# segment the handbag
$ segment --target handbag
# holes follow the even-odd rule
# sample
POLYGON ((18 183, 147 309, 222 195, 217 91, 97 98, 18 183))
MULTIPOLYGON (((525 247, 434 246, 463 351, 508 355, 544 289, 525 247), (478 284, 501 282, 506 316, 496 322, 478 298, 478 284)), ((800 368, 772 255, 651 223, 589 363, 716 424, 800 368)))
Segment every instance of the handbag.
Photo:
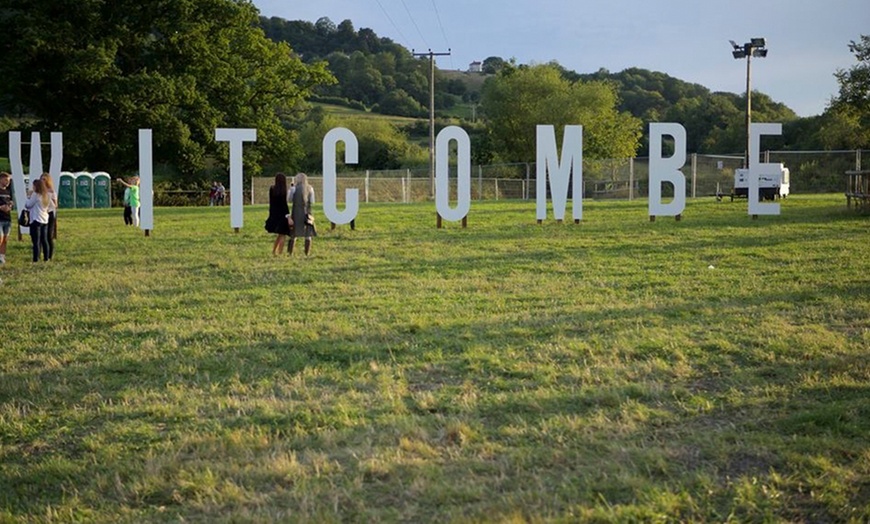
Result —
POLYGON ((306 214, 306 225, 313 226, 314 226, 314 221, 315 223, 314 216, 311 214, 306 214))
POLYGON ((18 220, 18 225, 24 227, 30 226, 30 213, 28 209, 23 209, 19 215, 18 220))

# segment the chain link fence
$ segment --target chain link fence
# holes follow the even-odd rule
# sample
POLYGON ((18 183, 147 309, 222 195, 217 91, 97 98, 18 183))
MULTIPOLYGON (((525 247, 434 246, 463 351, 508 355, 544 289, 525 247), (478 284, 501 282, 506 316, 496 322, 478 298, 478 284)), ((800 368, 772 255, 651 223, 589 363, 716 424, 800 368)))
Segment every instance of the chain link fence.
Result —
MULTIPOLYGON (((762 162, 783 164, 790 170, 790 193, 828 193, 845 191, 845 171, 861 169, 862 150, 845 151, 769 151, 764 153, 762 162)), ((337 177, 338 201, 343 202, 346 189, 358 188, 360 202, 392 202, 405 203, 431 200, 432 188, 428 168, 339 173, 337 177)), ((584 160, 583 173, 584 186, 583 191, 584 199, 628 199, 649 197, 649 158, 640 158, 605 160, 584 160)), ((471 198, 475 200, 536 199, 536 163, 515 163, 471 166, 471 198)), ((681 170, 686 178, 686 196, 690 198, 731 194, 734 184, 734 171, 743 166, 743 155, 713 155, 691 154, 681 170)), ((268 204, 268 190, 273 182, 273 178, 253 178, 248 194, 251 204, 268 204)), ((322 176, 313 173, 308 177, 318 195, 322 195, 322 176)), ((451 170, 450 199, 455 199, 455 170, 451 170)), ((673 188, 666 183, 662 195, 673 196, 673 188)))

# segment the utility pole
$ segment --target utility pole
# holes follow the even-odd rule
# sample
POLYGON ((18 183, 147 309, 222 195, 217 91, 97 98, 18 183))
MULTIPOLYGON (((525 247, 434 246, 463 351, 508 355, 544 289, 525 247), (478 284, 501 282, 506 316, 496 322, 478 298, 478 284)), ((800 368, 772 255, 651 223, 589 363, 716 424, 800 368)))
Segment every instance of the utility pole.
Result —
POLYGON ((450 49, 445 53, 440 53, 434 52, 430 49, 425 53, 416 53, 412 48, 412 55, 416 57, 423 57, 428 56, 430 64, 430 79, 429 86, 430 90, 429 111, 429 167, 430 189, 430 198, 434 196, 434 182, 435 168, 434 164, 435 142, 434 89, 434 74, 435 70, 434 59, 435 56, 448 56, 452 53, 450 49))

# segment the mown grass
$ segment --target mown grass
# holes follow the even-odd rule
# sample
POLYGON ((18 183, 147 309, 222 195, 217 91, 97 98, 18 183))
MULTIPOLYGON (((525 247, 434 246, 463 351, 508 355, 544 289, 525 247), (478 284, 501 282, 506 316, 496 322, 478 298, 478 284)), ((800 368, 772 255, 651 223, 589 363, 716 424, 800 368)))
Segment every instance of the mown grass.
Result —
POLYGON ((532 521, 716 521, 865 522, 870 519, 870 276, 870 223, 835 196, 794 196, 783 202, 782 216, 749 219, 744 203, 690 202, 682 221, 646 219, 646 202, 584 202, 584 222, 535 225, 533 202, 474 202, 466 230, 453 223, 436 230, 434 205, 365 205, 353 230, 321 226, 312 257, 271 257, 263 207, 246 208, 246 228, 233 233, 227 208, 158 209, 150 238, 123 225, 120 210, 62 211, 56 260, 46 265, 29 263, 29 242, 12 241, 0 288, 4 333, 0 353, 0 522, 270 521, 532 521))

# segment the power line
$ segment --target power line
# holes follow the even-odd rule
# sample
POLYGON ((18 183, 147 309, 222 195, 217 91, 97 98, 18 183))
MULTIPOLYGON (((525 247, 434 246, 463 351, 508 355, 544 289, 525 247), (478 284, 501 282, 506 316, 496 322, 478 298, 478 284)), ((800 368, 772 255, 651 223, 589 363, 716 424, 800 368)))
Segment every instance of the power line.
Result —
POLYGON ((430 47, 427 42, 410 11, 407 6, 404 0, 400 0, 408 16, 425 46, 430 47))
MULTIPOLYGON (((452 48, 445 32, 435 0, 431 0, 434 11, 435 11, 436 19, 438 23, 440 31, 443 37, 448 48, 452 48)), ((451 54, 450 56, 451 68, 455 69, 455 66, 453 64, 453 59, 451 54)))
POLYGON ((404 35, 387 11, 383 6, 380 1, 381 0, 376 0, 376 2, 391 24, 397 32, 402 40, 405 46, 408 47, 408 43, 409 41, 404 35))

